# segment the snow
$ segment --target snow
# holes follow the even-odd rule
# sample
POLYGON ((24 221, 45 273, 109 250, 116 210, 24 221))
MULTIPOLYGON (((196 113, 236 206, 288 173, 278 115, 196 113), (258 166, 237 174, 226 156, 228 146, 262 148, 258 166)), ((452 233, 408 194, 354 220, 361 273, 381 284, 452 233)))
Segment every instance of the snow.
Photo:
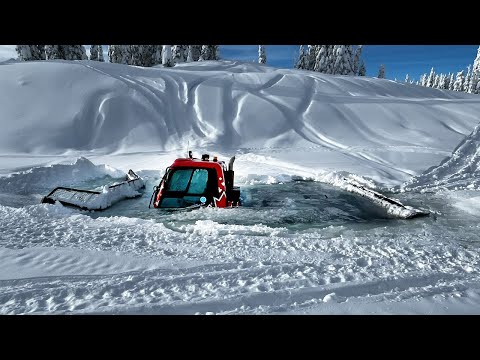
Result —
MULTIPOLYGON (((0 266, 0 314, 47 313, 244 314, 274 313, 319 314, 368 313, 478 313, 480 306, 479 238, 478 127, 480 104, 478 95, 427 88, 383 79, 328 75, 299 70, 282 70, 258 64, 229 61, 206 61, 148 68, 90 61, 7 62, 0 66, 0 266), (175 158, 187 154, 187 145, 197 157, 204 152, 225 161, 235 154, 235 185, 241 186, 245 206, 237 209, 202 209, 186 212, 164 212, 147 208, 152 189, 175 158), (58 185, 100 190, 103 185, 121 181, 131 168, 145 180, 146 190, 134 189, 138 198, 122 201, 101 212, 89 212, 40 203, 41 198, 58 185), (394 210, 351 192, 353 183, 375 189, 404 204, 408 212, 415 208, 427 209, 433 215, 412 220, 390 219, 394 210)), ((102 201, 116 201, 107 192, 102 201)))

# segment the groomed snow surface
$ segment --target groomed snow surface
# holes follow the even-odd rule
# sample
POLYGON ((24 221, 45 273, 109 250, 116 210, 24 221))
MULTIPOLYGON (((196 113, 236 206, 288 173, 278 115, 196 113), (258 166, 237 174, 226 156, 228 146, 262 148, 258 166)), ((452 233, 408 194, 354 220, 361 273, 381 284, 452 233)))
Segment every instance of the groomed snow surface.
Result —
POLYGON ((4 314, 43 313, 244 314, 274 313, 315 314, 376 313, 480 313, 479 232, 480 200, 478 170, 480 96, 426 88, 380 79, 323 75, 307 71, 281 70, 255 64, 226 61, 183 64, 170 68, 144 68, 88 61, 44 61, 0 64, 0 312, 4 314), (152 189, 175 158, 186 154, 187 145, 198 155, 206 152, 224 159, 236 154, 235 183, 241 186, 245 206, 237 209, 204 209, 188 212, 163 212, 147 208, 152 189), (147 189, 140 198, 123 201, 102 212, 88 212, 40 203, 41 198, 58 185, 95 190, 122 179, 130 167, 146 181, 147 189), (387 211, 348 191, 344 178, 388 194, 406 205, 428 209, 432 216, 410 220, 393 219, 387 211))

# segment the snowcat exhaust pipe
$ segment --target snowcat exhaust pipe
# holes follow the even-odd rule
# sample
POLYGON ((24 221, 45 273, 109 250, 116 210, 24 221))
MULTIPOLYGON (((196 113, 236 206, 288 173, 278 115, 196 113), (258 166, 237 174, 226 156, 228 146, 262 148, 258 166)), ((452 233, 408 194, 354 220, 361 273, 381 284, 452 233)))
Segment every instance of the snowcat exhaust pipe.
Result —
POLYGON ((235 160, 235 156, 233 156, 229 161, 228 167, 228 171, 233 171, 233 164, 235 160))

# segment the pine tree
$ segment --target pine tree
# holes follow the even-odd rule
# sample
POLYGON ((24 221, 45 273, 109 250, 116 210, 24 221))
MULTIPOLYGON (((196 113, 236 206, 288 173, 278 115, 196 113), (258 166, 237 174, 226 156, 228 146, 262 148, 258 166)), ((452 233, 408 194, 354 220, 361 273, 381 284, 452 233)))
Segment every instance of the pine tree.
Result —
POLYGON ((342 64, 341 68, 341 72, 338 74, 345 75, 355 75, 354 68, 354 54, 353 50, 352 45, 341 45, 342 52, 341 50, 342 56, 340 62, 342 64))
MULTIPOLYGON (((313 70, 317 72, 325 73, 326 71, 327 51, 327 45, 319 45, 317 49, 314 67, 310 70, 313 70)), ((308 67, 309 63, 307 63, 308 67)))
POLYGON ((378 78, 383 78, 381 79, 385 78, 385 68, 383 64, 381 64, 379 70, 378 74, 378 78))
POLYGON ((193 61, 199 61, 200 57, 201 57, 202 45, 191 45, 192 49, 192 57, 193 61))
POLYGON ((462 70, 463 71, 458 72, 456 77, 453 89, 455 91, 463 91, 465 77, 464 75, 464 71, 462 70))
POLYGON ((420 78, 420 85, 426 87, 427 83, 428 76, 426 75, 428 74, 423 74, 420 78))
POLYGON ((199 61, 205 61, 210 60, 211 55, 210 54, 210 46, 208 45, 202 45, 201 55, 200 56, 199 61))
POLYGON ((327 54, 326 69, 325 73, 330 74, 334 74, 336 58, 335 49, 336 45, 327 45, 327 54))
POLYGON ((469 84, 467 89, 465 90, 469 93, 475 94, 476 92, 476 88, 479 80, 479 76, 476 74, 472 72, 469 84))
POLYGON ((426 86, 428 87, 432 87, 434 86, 435 76, 434 68, 432 67, 429 75, 427 81, 426 86))
POLYGON ((154 65, 157 65, 162 64, 162 58, 163 46, 161 45, 154 45, 154 55, 153 57, 154 65))
POLYGON ((102 45, 97 45, 98 47, 98 61, 100 62, 104 62, 103 47, 102 45))
POLYGON ((33 55, 32 52, 32 46, 35 46, 33 45, 16 45, 16 47, 15 49, 18 55, 18 59, 22 61, 30 61, 35 60, 33 55))
POLYGON ((45 45, 31 45, 31 49, 33 57, 36 60, 45 60, 46 58, 45 49, 45 45))
POLYGON ((450 77, 449 86, 449 88, 448 89, 453 91, 454 89, 454 85, 455 83, 454 78, 454 74, 452 73, 450 77))
POLYGON ((319 49, 319 45, 308 45, 308 53, 304 56, 306 56, 305 63, 305 68, 303 69, 310 70, 314 70, 315 68, 316 60, 319 49))
POLYGON ((187 56, 186 62, 193 62, 193 55, 192 51, 193 51, 192 45, 188 45, 187 56))
POLYGON ((174 66, 174 62, 172 56, 171 45, 163 45, 162 58, 162 63, 164 67, 172 67, 174 66))
POLYGON ((90 60, 94 61, 98 61, 99 52, 98 45, 91 45, 90 48, 90 60))
POLYGON ((359 69, 358 74, 360 76, 366 76, 366 70, 365 65, 363 60, 361 60, 359 69))
POLYGON ((354 75, 359 75, 360 62, 363 45, 358 45, 355 51, 355 53, 353 65, 353 69, 354 75))
POLYGON ((123 50, 122 45, 109 45, 108 50, 108 58, 111 63, 122 63, 122 57, 123 59, 122 50, 123 50))
POLYGON ((446 81, 446 75, 444 74, 440 74, 439 78, 439 82, 438 83, 437 88, 441 89, 445 89, 446 81))
POLYGON ((184 45, 173 45, 172 49, 172 53, 173 59, 175 63, 180 63, 185 62, 186 54, 186 46, 184 45))
POLYGON ((259 45, 258 53, 259 59, 258 57, 258 62, 261 64, 265 64, 266 62, 266 53, 264 45, 259 45))
POLYGON ((299 54, 297 61, 296 59, 295 66, 293 66, 297 69, 307 69, 308 65, 308 58, 303 45, 300 45, 299 54))
POLYGON ((409 83, 410 81, 409 74, 407 74, 405 78, 405 83, 409 83))
POLYGON ((98 61, 102 62, 104 61, 103 54, 103 50, 102 45, 91 45, 90 48, 90 60, 98 61))
POLYGON ((448 90, 450 85, 450 81, 451 73, 447 74, 449 75, 445 75, 444 82, 444 84, 443 89, 444 89, 448 90))
POLYGON ((216 61, 220 60, 220 50, 219 45, 210 45, 210 60, 216 60, 216 61))
POLYGON ((45 48, 46 60, 62 59, 66 59, 65 58, 63 51, 63 47, 60 45, 45 45, 45 48))
POLYGON ((467 70, 467 74, 464 80, 464 83, 463 90, 461 91, 468 92, 470 85, 471 80, 472 82, 471 76, 472 74, 471 69, 472 69, 471 65, 468 65, 467 70))
POLYGON ((63 47, 63 53, 64 57, 62 57, 66 60, 87 60, 88 58, 86 54, 86 51, 83 45, 58 45, 62 47, 63 47))
POLYGON ((435 76, 433 87, 434 88, 439 88, 440 77, 437 73, 435 76))
POLYGON ((475 74, 480 77, 480 45, 477 51, 477 55, 474 61, 472 71, 475 74))
POLYGON ((141 45, 131 45, 129 49, 130 51, 130 60, 129 64, 131 65, 138 66, 143 66, 143 46, 141 45))

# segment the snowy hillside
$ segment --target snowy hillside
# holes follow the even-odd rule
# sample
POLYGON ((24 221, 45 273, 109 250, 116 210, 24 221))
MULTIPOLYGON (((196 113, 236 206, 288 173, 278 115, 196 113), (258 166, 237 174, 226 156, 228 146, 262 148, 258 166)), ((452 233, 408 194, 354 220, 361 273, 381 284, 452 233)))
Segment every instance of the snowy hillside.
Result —
POLYGON ((440 165, 433 167, 421 175, 412 179, 403 187, 407 190, 427 190, 429 191, 443 189, 475 189, 480 190, 480 125, 478 125, 471 134, 466 137, 456 148, 451 156, 443 161, 440 165))
MULTIPOLYGON (((387 80, 362 77, 333 76, 299 70, 281 70, 261 65, 228 61, 181 64, 173 68, 145 68, 90 61, 43 61, 13 63, 0 66, 0 112, 2 123, 0 138, 0 154, 90 154, 130 153, 140 151, 185 151, 188 141, 191 148, 203 147, 215 152, 252 153, 299 165, 298 157, 313 176, 321 170, 347 171, 390 184, 399 184, 445 158, 479 121, 480 101, 478 96, 421 87, 387 80), (275 155, 275 149, 281 148, 283 156, 275 155)), ((156 164, 156 168, 164 168, 166 164, 156 164)))
POLYGON ((167 69, 161 67, 145 68, 90 61, 57 61, 23 62, 0 62, 0 295, 0 314, 49 313, 194 314, 260 314, 283 313, 343 314, 348 313, 465 314, 480 313, 480 280, 478 163, 480 124, 480 96, 428 88, 381 79, 327 75, 306 71, 276 69, 261 65, 228 61, 211 61, 183 64, 167 69), (238 208, 167 212, 148 208, 152 187, 158 184, 165 168, 178 156, 186 155, 187 143, 197 156, 207 152, 224 160, 235 154, 235 184, 241 187, 243 206, 238 208), (137 198, 122 201, 101 212, 88 212, 39 202, 53 187, 64 186, 101 190, 105 184, 121 181, 130 168, 146 181, 146 190, 137 198), (388 195, 409 206, 428 209, 431 216, 407 220, 392 217, 368 198, 355 195, 340 183, 344 177, 363 185, 396 191, 388 195))

